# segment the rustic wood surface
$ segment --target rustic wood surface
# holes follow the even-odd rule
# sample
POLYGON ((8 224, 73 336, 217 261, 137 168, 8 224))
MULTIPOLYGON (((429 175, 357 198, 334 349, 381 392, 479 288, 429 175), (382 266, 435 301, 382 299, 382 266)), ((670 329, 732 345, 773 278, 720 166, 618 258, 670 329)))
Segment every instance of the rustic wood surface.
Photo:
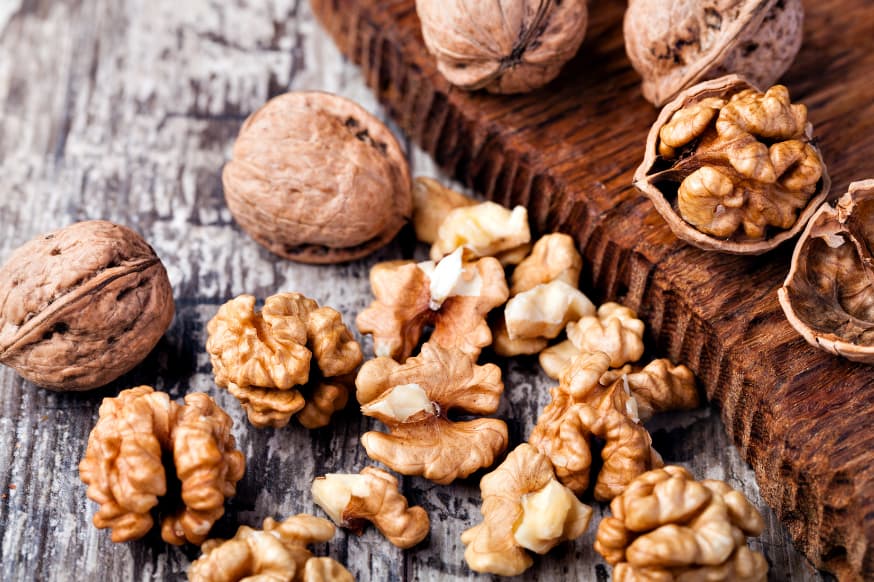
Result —
MULTIPOLYGON (((537 228, 574 232, 590 265, 582 283, 598 298, 619 298, 640 312, 660 350, 694 368, 711 399, 720 406, 728 432, 756 473, 765 500, 777 511, 800 548, 815 562, 847 579, 874 578, 874 371, 868 366, 852 364, 809 347, 789 325, 778 305, 776 291, 788 271, 791 244, 762 257, 736 257, 704 252, 679 242, 643 195, 630 186, 634 169, 642 158, 647 131, 658 113, 639 95, 639 79, 626 60, 621 33, 624 2, 590 2, 591 21, 584 47, 549 89, 513 98, 465 93, 449 86, 423 47, 413 0, 313 0, 313 7, 347 55, 361 64, 365 77, 403 129, 448 171, 486 196, 508 204, 527 204, 537 228)), ((874 176, 874 41, 872 35, 874 4, 868 0, 807 1, 802 51, 784 79, 795 100, 806 103, 838 196, 850 182, 874 176)))
MULTIPOLYGON (((240 231, 225 208, 219 172, 243 118, 272 95, 290 89, 326 89, 354 98, 373 111, 381 111, 358 68, 344 61, 312 17, 308 3, 298 0, 0 0, 0 252, 0 262, 30 237, 80 219, 104 218, 134 227, 148 239, 165 262, 175 291, 178 315, 164 340, 142 365, 112 385, 88 394, 58 394, 36 388, 0 367, 0 578, 4 580, 181 580, 197 547, 168 547, 155 535, 134 543, 115 545, 89 522, 97 506, 87 500, 76 469, 102 397, 144 382, 179 397, 196 389, 212 394, 235 417, 235 434, 248 460, 247 472, 215 533, 230 536, 238 523, 258 525, 264 517, 315 511, 308 489, 311 478, 324 472, 357 470, 368 464, 357 437, 375 424, 351 407, 329 428, 310 433, 295 423, 278 430, 253 430, 233 397, 215 387, 204 348, 205 324, 223 301, 244 291, 263 297, 280 290, 298 290, 342 311, 348 323, 370 300, 367 271, 378 260, 424 255, 407 234, 374 257, 347 265, 320 268, 290 263, 270 255, 240 231)), ((703 258, 675 244, 642 203, 629 194, 624 199, 633 223, 651 244, 666 242, 665 250, 647 247, 632 254, 611 238, 618 215, 607 214, 603 228, 592 222, 600 211, 588 201, 561 207, 550 225, 580 220, 590 262, 585 278, 598 298, 622 295, 643 308, 661 348, 704 369, 712 395, 714 367, 721 369, 727 388, 761 389, 755 371, 733 367, 735 341, 727 338, 705 350, 698 341, 713 337, 698 308, 679 318, 691 298, 705 300, 703 292, 688 295, 667 276, 675 270, 652 269, 654 252, 677 261, 703 258), (626 281, 630 272, 647 275, 640 281, 626 281)), ((320 550, 346 563, 359 580, 479 580, 464 565, 459 533, 479 519, 479 493, 475 479, 441 487, 418 478, 405 478, 402 490, 432 514, 432 535, 418 547, 401 553, 370 528, 360 538, 341 532, 320 550)), ((669 462, 683 463, 701 477, 725 479, 752 498, 766 515, 767 531, 751 544, 768 556, 773 581, 823 579, 791 545, 785 530, 760 496, 753 472, 730 443, 717 412, 707 409, 655 419, 654 444, 669 462)), ((548 174, 535 179, 527 161, 519 159, 517 179, 507 182, 507 167, 496 157, 507 145, 488 131, 470 144, 479 154, 457 153, 459 143, 440 144, 440 162, 475 180, 489 195, 519 190, 513 183, 559 186, 548 174), (492 174, 469 160, 494 164, 492 174)), ((551 384, 532 359, 502 362, 508 391, 499 414, 508 420, 514 445, 527 435, 551 384)), ((583 538, 535 561, 525 580, 607 580, 608 570, 592 551, 593 527, 583 538)), ((803 348, 772 313, 750 326, 750 314, 736 311, 758 351, 765 329, 774 329, 795 355, 803 348)), ((784 434, 763 431, 776 411, 756 405, 759 415, 729 427, 743 444, 784 434)), ((614 164, 614 145, 595 159, 605 193, 620 190, 628 160, 614 164)), ((841 121, 844 137, 829 137, 826 152, 836 159, 839 140, 864 143, 871 120, 841 121)), ((415 173, 436 175, 427 155, 407 143, 415 173)), ((616 56, 616 41, 598 46, 598 28, 586 51, 616 56)), ((835 67, 848 67, 843 47, 822 43, 820 48, 837 59, 835 67)), ((848 500, 865 482, 853 482, 856 472, 845 472, 842 484, 848 500)), ((794 505, 810 501, 820 473, 814 472, 794 505)), ((426 140, 420 127, 412 132, 433 151, 442 132, 435 130, 426 140)), ((608 91, 631 91, 634 83, 624 73, 608 91)), ((404 3, 386 2, 387 16, 397 14, 409 26, 411 14, 395 12, 404 3)), ((629 122, 640 126, 651 113, 638 104, 629 122)), ((795 475, 796 458, 770 468, 795 475)), ((541 227, 550 204, 538 206, 531 200, 541 227)), ((796 73, 793 86, 812 87, 816 82, 796 73)), ((739 272, 754 265, 739 261, 722 266, 739 272)), ((811 400, 811 393, 788 381, 782 390, 800 390, 811 400)), ((800 512, 788 520, 796 529, 805 523, 800 512)), ((871 402, 859 394, 852 399, 858 409, 871 402)), ((859 370, 848 365, 844 378, 851 382, 859 370)), ((806 365, 817 358, 805 352, 799 356, 806 365)), ((754 403, 737 403, 747 416, 754 403)), ((848 152, 854 163, 862 164, 861 154, 848 152)), ((836 12, 839 25, 853 16, 836 12)), ((595 504, 596 523, 606 507, 595 504)), ((578 169, 586 181, 593 167, 578 169)), ((837 175, 838 188, 851 178, 837 175)), ((815 406, 791 401, 780 406, 815 406)), ((760 467, 762 449, 752 460, 760 467)), ((815 110, 815 122, 827 120, 815 110)), ((819 370, 832 364, 821 358, 819 370)), ((567 80, 556 86, 567 93, 567 80)))

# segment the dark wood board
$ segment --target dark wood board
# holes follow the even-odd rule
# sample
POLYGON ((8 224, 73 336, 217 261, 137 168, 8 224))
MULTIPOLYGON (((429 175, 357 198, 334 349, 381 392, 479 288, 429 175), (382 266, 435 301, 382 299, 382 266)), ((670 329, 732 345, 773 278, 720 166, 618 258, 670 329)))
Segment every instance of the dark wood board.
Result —
MULTIPOLYGON (((787 271, 792 244, 756 259, 707 253, 678 242, 644 196, 630 186, 634 170, 642 158, 647 133, 658 112, 639 95, 638 78, 626 60, 621 33, 624 2, 593 2, 590 7, 590 28, 583 48, 555 82, 541 90, 522 96, 495 96, 458 90, 439 75, 422 42, 413 0, 312 0, 315 13, 347 56, 361 66, 365 77, 399 125, 448 172, 487 197, 508 205, 525 204, 539 231, 562 230, 575 235, 588 262, 583 286, 600 298, 619 299, 639 310, 659 348, 694 369, 711 399, 720 409, 727 429, 745 459, 754 467, 764 499, 776 510, 799 547, 815 563, 847 580, 874 577, 874 369, 827 355, 808 346, 786 321, 775 294, 787 271)), ((833 193, 845 192, 849 182, 874 176, 874 3, 863 0, 808 1, 802 51, 784 79, 796 101, 806 103, 833 180, 833 193)))

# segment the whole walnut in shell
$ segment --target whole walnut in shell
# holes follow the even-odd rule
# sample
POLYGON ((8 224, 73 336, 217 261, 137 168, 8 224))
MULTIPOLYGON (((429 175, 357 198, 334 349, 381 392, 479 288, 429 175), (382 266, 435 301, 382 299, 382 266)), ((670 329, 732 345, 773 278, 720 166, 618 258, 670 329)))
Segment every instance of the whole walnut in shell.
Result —
POLYGON ((333 263, 360 258, 387 244, 412 215, 411 181, 407 161, 396 139, 384 124, 357 104, 339 96, 318 92, 292 92, 275 97, 246 120, 235 143, 232 158, 225 166, 222 177, 228 207, 243 229, 271 252, 292 260, 311 263, 333 263))
POLYGON ((848 193, 841 197, 835 206, 823 205, 813 217, 796 245, 790 272, 778 293, 781 305, 790 323, 811 345, 851 360, 874 364, 874 242, 874 179, 851 183, 848 193))
POLYGON ((54 390, 88 390, 111 382, 141 362, 159 341, 173 319, 174 305, 170 283, 161 261, 143 238, 131 229, 105 221, 87 221, 77 223, 33 239, 15 251, 0 271, 0 362, 11 367, 27 380, 54 390))
POLYGON ((587 6, 585 0, 499 0, 492 2, 477 0, 416 0, 416 6, 426 47, 436 57, 438 70, 453 84, 468 90, 484 89, 494 93, 522 93, 541 87, 556 77, 565 63, 575 55, 584 38, 587 24, 587 6))
POLYGON ((674 98, 679 92, 699 82, 731 73, 741 74, 758 86, 771 86, 789 68, 802 44, 803 8, 801 0, 709 0, 704 2, 691 0, 631 0, 624 19, 624 35, 627 53, 633 66, 643 78, 642 92, 645 98, 659 107, 674 98))
POLYGON ((827 195, 830 182, 823 159, 812 138, 812 130, 805 105, 792 103, 787 88, 777 85, 762 92, 742 78, 731 75, 701 83, 683 92, 662 110, 648 137, 644 160, 635 173, 634 184, 648 196, 676 236, 699 248, 737 254, 762 254, 798 234, 827 195))

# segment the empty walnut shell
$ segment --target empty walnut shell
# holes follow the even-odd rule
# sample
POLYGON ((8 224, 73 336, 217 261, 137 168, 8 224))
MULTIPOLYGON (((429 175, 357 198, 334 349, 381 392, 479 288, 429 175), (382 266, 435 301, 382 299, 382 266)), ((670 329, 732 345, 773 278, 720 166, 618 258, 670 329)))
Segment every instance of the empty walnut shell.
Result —
POLYGON ((623 22, 626 51, 633 66, 643 78, 642 91, 645 98, 659 107, 674 98, 680 91, 698 82, 731 73, 741 74, 757 86, 771 86, 788 69, 797 54, 802 42, 803 8, 801 0, 713 0, 706 2, 687 0, 631 0, 623 22))
POLYGON ((82 391, 105 385, 131 369, 144 359, 166 331, 174 315, 172 291, 165 269, 153 250, 140 235, 128 228, 104 221, 89 221, 77 223, 33 239, 15 251, 0 271, 0 362, 14 369, 27 380, 53 390, 82 391))
POLYGON ((438 70, 453 84, 467 90, 484 89, 493 93, 522 93, 541 87, 556 77, 565 63, 575 55, 584 38, 587 24, 587 5, 585 0, 502 0, 487 2, 480 0, 416 0, 416 6, 426 47, 436 57, 438 70))
POLYGON ((792 103, 785 87, 775 86, 763 92, 738 75, 728 75, 690 87, 664 107, 649 133, 644 159, 634 175, 634 185, 647 195, 677 237, 699 248, 734 254, 762 254, 797 235, 827 196, 831 182, 819 149, 812 138, 813 131, 804 105, 792 103))
POLYGON ((345 98, 322 92, 295 92, 276 96, 246 120, 234 145, 233 156, 224 169, 222 177, 228 207, 241 227, 259 243, 272 252, 289 259, 310 263, 335 263, 363 257, 387 244, 412 215, 411 179, 406 159, 396 139, 384 124, 357 104, 345 98))
POLYGON ((811 345, 854 361, 874 364, 874 256, 874 179, 851 183, 848 193, 841 197, 835 206, 823 205, 811 220, 797 244, 793 255, 791 269, 782 287, 778 292, 780 303, 790 323, 811 345))

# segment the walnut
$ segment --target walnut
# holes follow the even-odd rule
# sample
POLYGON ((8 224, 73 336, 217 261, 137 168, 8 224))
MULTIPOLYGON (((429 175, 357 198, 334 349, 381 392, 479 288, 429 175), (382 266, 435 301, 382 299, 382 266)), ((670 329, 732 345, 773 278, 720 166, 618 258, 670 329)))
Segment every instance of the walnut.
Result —
POLYGON ((802 40, 803 8, 801 0, 718 0, 706 3, 688 1, 678 2, 666 0, 631 0, 625 16, 624 31, 626 50, 633 66, 643 78, 642 90, 645 98, 659 107, 674 98, 680 91, 696 83, 731 73, 742 74, 758 85, 770 86, 790 67, 801 45, 802 40))
POLYGON ((633 310, 616 303, 608 302, 598 308, 597 315, 589 314, 567 325, 567 340, 544 350, 540 355, 540 363, 547 375, 553 378, 559 378, 568 365, 580 354, 599 351, 608 354, 611 366, 616 367, 638 360, 644 353, 643 335, 645 326, 633 310))
POLYGON ((358 474, 329 474, 315 479, 312 485, 313 500, 328 513, 334 522, 343 527, 360 533, 366 521, 371 521, 391 543, 400 548, 409 548, 421 542, 429 533, 430 523, 427 512, 421 507, 408 507, 408 502, 399 490, 397 479, 387 472, 374 467, 367 467, 358 474))
POLYGON ((615 382, 621 382, 624 389, 634 397, 638 417, 642 422, 650 419, 654 413, 675 410, 689 410, 700 406, 693 373, 684 365, 673 366, 668 359, 656 359, 640 369, 634 369, 629 365, 620 370, 609 370, 601 376, 599 383, 607 387, 615 382))
POLYGON ((562 376, 560 385, 551 390, 552 401, 544 408, 529 438, 529 442, 549 457, 561 482, 577 494, 583 493, 589 485, 591 462, 591 446, 592 436, 606 441, 602 451, 603 466, 598 476, 594 493, 597 500, 610 500, 638 475, 654 467, 661 466, 661 458, 651 447, 651 436, 639 422, 637 401, 622 382, 614 382, 608 387, 601 385, 601 379, 609 369, 610 357, 602 352, 595 352, 578 357, 562 376))
POLYGON ((595 307, 587 297, 576 288, 560 280, 556 280, 549 283, 538 285, 511 298, 505 307, 504 318, 509 340, 540 338, 552 339, 559 335, 571 321, 595 315, 595 307))
POLYGON ((738 254, 762 254, 797 234, 827 195, 830 183, 820 152, 812 140, 812 128, 804 105, 792 104, 786 87, 776 85, 763 93, 738 76, 728 76, 697 85, 685 91, 665 107, 650 132, 644 161, 635 174, 634 182, 651 200, 677 237, 703 249, 738 254))
POLYGON ((417 239, 422 242, 432 244, 437 240, 439 227, 451 211, 457 208, 475 205, 476 201, 429 178, 419 177, 414 180, 413 189, 413 214, 412 221, 417 239))
POLYGON ((511 357, 521 355, 530 355, 537 354, 544 350, 548 345, 549 340, 544 337, 537 336, 530 338, 523 337, 511 339, 502 313, 500 316, 495 318, 491 325, 493 338, 493 342, 492 347, 497 355, 505 357, 511 357))
POLYGON ((740 493, 721 481, 707 480, 698 482, 682 467, 668 466, 641 475, 611 502, 612 517, 604 518, 598 528, 595 548, 614 568, 614 579, 633 581, 663 580, 766 581, 767 563, 762 555, 747 548, 745 537, 758 535, 764 530, 764 523, 757 509, 740 493))
POLYGON ((359 314, 356 320, 360 332, 373 334, 375 356, 388 356, 400 361, 410 356, 417 345, 426 326, 431 325, 434 329, 429 341, 445 347, 456 347, 476 358, 483 347, 491 343, 492 335, 486 320, 488 312, 507 301, 508 293, 503 268, 496 259, 488 257, 471 262, 464 261, 461 248, 435 264, 429 261, 419 264, 395 261, 374 266, 370 274, 370 282, 376 299, 370 306, 359 314))
POLYGON ((431 248, 430 255, 433 261, 437 261, 456 250, 463 247, 473 257, 484 257, 493 256, 499 259, 502 264, 516 264, 527 256, 531 239, 527 210, 522 206, 515 207, 512 211, 494 202, 485 202, 479 204, 457 208, 449 212, 438 228, 437 238, 431 248))
POLYGON ((484 89, 490 92, 506 94, 527 92, 547 84, 557 76, 564 64, 575 55, 584 38, 587 24, 587 6, 584 0, 555 1, 505 0, 498 2, 481 2, 477 0, 416 0, 416 6, 426 47, 436 59, 438 69, 450 83, 468 90, 484 89))
POLYGON ((279 523, 268 517, 263 521, 263 532, 244 526, 239 527, 235 536, 229 540, 212 539, 203 544, 201 557, 192 563, 187 575, 191 582, 236 582, 246 580, 262 580, 274 582, 354 582, 354 578, 341 564, 330 558, 317 558, 307 549, 308 545, 327 542, 334 536, 335 527, 327 520, 300 513, 279 523))
POLYGON ((116 398, 105 398, 100 406, 98 422, 90 434, 85 456, 79 465, 80 478, 88 487, 87 496, 101 506, 92 520, 97 528, 111 528, 113 542, 123 542, 141 538, 153 527, 153 512, 162 497, 162 539, 171 544, 202 543, 214 523, 224 512, 224 500, 235 493, 236 483, 244 476, 245 460, 230 432, 233 420, 204 393, 187 394, 184 406, 171 401, 166 393, 156 392, 146 385, 122 391, 116 398), (178 491, 167 484, 179 483, 178 491))
POLYGON ((332 263, 360 258, 382 247, 393 238, 412 214, 411 183, 407 161, 396 139, 381 121, 350 100, 322 92, 292 92, 275 97, 246 120, 234 145, 232 158, 225 166, 222 179, 228 207, 241 227, 260 244, 272 252, 289 259, 311 263, 332 263))
POLYGON ((53 390, 76 391, 92 389, 109 383, 139 364, 160 340, 175 315, 172 290, 164 267, 150 246, 133 230, 105 221, 88 221, 77 223, 33 239, 13 252, 0 271, 0 362, 14 369, 27 380, 53 390))
POLYGON ((285 426, 297 412, 300 423, 309 429, 327 426, 333 413, 345 407, 352 380, 351 374, 363 359, 360 347, 336 310, 324 307, 298 293, 280 293, 267 298, 261 311, 255 311, 255 297, 244 294, 222 305, 207 326, 209 335, 206 346, 214 369, 216 384, 227 389, 239 399, 253 425, 260 428, 285 426))
POLYGON ((544 555, 561 542, 576 539, 584 533, 588 526, 592 512, 591 508, 581 503, 572 492, 556 481, 550 462, 545 456, 529 445, 523 443, 511 452, 500 466, 482 478, 480 485, 483 501, 482 510, 483 522, 462 533, 461 540, 466 545, 465 558, 470 568, 478 572, 510 576, 519 575, 529 568, 533 562, 525 549, 544 555))
POLYGON ((577 289, 582 268, 582 258, 576 248, 573 238, 566 234, 558 233, 553 233, 541 237, 534 245, 529 256, 519 263, 512 275, 511 296, 515 296, 539 285, 549 283, 553 281, 561 281, 577 289))
POLYGON ((478 366, 472 357, 455 348, 446 348, 430 342, 423 345, 420 355, 400 364, 389 358, 383 357, 368 361, 361 369, 356 380, 357 396, 363 414, 374 417, 389 426, 390 434, 371 431, 362 436, 361 441, 370 457, 405 475, 421 475, 439 484, 447 484, 460 477, 466 477, 478 469, 489 466, 506 447, 508 438, 506 423, 498 419, 484 418, 455 422, 448 417, 453 410, 475 415, 492 414, 497 410, 503 389, 499 368, 493 364, 478 366))
POLYGON ((813 217, 796 245, 789 274, 778 293, 781 305, 790 323, 811 345, 851 360, 874 364, 874 261, 871 250, 874 244, 874 179, 852 183, 835 206, 824 204, 813 217))

